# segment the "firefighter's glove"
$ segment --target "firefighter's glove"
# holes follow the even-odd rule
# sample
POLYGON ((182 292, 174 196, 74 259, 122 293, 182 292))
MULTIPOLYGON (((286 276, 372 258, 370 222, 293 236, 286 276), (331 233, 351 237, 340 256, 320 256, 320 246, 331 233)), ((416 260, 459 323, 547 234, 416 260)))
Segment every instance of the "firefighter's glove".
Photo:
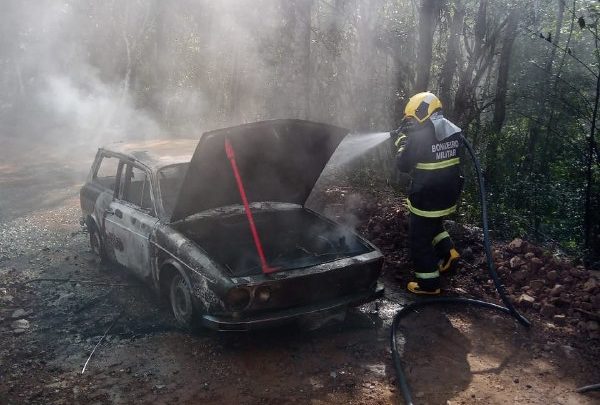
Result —
POLYGON ((391 137, 394 145, 395 152, 399 154, 403 152, 406 142, 408 138, 406 134, 402 131, 402 127, 399 128, 390 132, 391 137))

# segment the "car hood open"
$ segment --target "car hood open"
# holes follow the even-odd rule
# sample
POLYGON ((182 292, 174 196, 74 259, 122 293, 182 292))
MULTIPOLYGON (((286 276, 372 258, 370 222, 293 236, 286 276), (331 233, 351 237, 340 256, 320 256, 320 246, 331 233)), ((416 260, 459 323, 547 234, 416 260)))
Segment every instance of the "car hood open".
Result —
POLYGON ((269 201, 286 202, 304 205, 326 164, 348 131, 340 127, 300 120, 285 119, 259 122, 208 132, 202 135, 193 156, 181 187, 170 218, 171 222, 177 221, 199 212, 228 205, 241 204, 241 200, 230 162, 225 151, 225 141, 229 140, 235 152, 236 160, 249 202, 269 201))

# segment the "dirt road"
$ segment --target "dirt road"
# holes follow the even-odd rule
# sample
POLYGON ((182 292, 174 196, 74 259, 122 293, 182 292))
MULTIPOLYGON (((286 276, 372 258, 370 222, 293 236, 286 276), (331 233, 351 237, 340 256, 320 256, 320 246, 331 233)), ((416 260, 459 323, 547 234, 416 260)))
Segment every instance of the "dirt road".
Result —
MULTIPOLYGON (((387 270, 385 278, 387 297, 348 316, 346 322, 311 331, 298 326, 249 334, 184 333, 175 329, 168 312, 144 287, 118 267, 100 265, 88 249, 87 236, 79 224, 78 187, 85 172, 49 159, 29 166, 13 162, 5 163, 0 172, 0 403, 173 403, 270 404, 291 403, 382 404, 399 403, 389 349, 389 327, 393 314, 407 299, 387 270), (97 343, 111 325, 110 333, 96 350, 82 375, 82 368, 97 343), (82 280, 86 282, 62 282, 32 281, 41 278, 82 280)), ((550 324, 528 331, 499 315, 456 308, 448 311, 424 310, 405 321, 404 346, 406 367, 417 403, 546 404, 591 404, 600 402, 599 394, 576 394, 575 387, 600 382, 596 359, 587 355, 590 341, 553 332, 550 324)), ((343 200, 343 191, 337 190, 327 198, 343 200)))

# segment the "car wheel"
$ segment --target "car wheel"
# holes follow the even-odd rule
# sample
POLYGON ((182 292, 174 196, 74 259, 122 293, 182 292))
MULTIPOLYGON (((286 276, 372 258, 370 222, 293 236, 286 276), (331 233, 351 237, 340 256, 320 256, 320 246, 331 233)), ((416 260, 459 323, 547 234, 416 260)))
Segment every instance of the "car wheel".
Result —
POLYGON ((170 299, 172 311, 176 321, 179 326, 185 329, 192 329, 195 325, 195 313, 190 288, 185 278, 178 272, 177 272, 171 280, 170 289, 170 299))
POLYGON ((103 241, 97 227, 91 226, 89 232, 89 238, 90 248, 93 254, 99 257, 102 263, 106 262, 106 253, 105 253, 103 241))

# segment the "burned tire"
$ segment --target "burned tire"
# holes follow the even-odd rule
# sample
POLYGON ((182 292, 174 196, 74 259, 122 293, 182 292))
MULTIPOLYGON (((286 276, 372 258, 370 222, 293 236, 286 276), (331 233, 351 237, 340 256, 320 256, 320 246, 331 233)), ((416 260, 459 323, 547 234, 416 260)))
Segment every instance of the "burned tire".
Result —
POLYGON ((169 295, 172 312, 178 326, 184 329, 189 330, 194 329, 197 325, 196 315, 193 304, 190 287, 186 279, 178 271, 172 278, 170 284, 169 295))
POLYGON ((90 248, 93 254, 99 257, 101 263, 106 263, 107 259, 106 253, 104 247, 104 243, 100 234, 100 233, 95 225, 91 225, 87 228, 89 229, 89 240, 90 248))

